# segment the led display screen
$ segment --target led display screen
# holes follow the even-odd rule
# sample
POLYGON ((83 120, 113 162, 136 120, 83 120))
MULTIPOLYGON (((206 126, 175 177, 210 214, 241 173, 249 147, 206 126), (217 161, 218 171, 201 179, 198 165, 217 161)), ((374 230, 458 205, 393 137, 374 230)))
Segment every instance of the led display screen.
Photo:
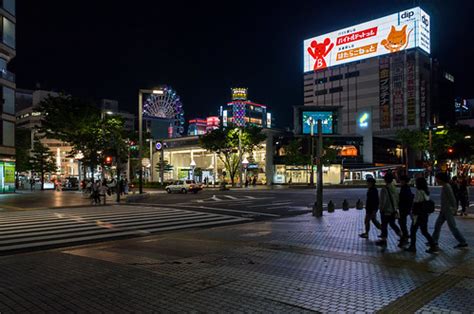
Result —
POLYGON ((311 128, 313 128, 314 135, 318 133, 317 128, 317 122, 320 118, 322 122, 322 134, 333 134, 333 123, 334 113, 331 111, 302 111, 302 128, 303 134, 311 134, 311 128))
POLYGON ((418 47, 430 54, 430 17, 421 8, 417 7, 374 20, 308 39, 304 41, 304 72, 320 70, 328 67, 382 55, 392 53, 411 48, 418 47))

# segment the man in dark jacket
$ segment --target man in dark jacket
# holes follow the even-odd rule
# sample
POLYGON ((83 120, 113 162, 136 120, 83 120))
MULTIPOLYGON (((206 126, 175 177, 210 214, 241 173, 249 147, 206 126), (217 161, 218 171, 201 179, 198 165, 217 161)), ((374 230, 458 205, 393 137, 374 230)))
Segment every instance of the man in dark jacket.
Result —
POLYGON ((408 184, 410 179, 405 175, 400 177, 400 181, 401 185, 399 196, 399 224, 402 234, 402 236, 399 245, 401 247, 408 243, 409 233, 407 227, 407 218, 411 211, 414 196, 408 184))
POLYGON ((377 229, 381 230, 381 224, 376 218, 376 214, 378 210, 379 204, 379 198, 377 189, 375 186, 376 182, 374 178, 368 178, 367 181, 368 186, 366 202, 366 209, 365 222, 364 220, 365 226, 365 233, 360 234, 359 237, 367 239, 370 229, 370 224, 371 220, 374 225, 375 225, 377 229))

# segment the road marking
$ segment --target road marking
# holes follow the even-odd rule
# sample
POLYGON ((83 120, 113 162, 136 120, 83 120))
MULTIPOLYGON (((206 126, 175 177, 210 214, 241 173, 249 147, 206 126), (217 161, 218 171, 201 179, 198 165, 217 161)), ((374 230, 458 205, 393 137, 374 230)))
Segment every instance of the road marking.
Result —
MULTIPOLYGON (((182 205, 181 205, 182 207, 198 209, 205 209, 219 211, 227 212, 240 213, 249 214, 257 216, 277 217, 281 217, 280 215, 263 213, 257 212, 248 211, 236 210, 231 209, 219 208, 203 206, 182 205)), ((175 206, 173 205, 165 205, 168 206, 175 206)))
POLYGON ((227 195, 223 195, 224 197, 234 200, 239 199, 233 196, 227 195))
POLYGON ((248 206, 250 208, 263 207, 275 205, 287 205, 293 203, 291 202, 276 202, 278 203, 273 203, 267 204, 269 203, 264 204, 260 204, 256 205, 248 206))
POLYGON ((252 199, 257 199, 255 197, 251 196, 244 196, 245 198, 252 199))

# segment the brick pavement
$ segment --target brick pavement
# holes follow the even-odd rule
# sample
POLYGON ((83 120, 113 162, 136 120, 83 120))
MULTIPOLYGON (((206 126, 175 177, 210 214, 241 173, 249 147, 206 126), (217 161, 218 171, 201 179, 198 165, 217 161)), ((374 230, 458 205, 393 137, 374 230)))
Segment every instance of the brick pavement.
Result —
MULTIPOLYGON (((415 255, 401 251, 396 245, 393 233, 385 252, 375 246, 376 230, 371 231, 370 240, 359 239, 357 235, 363 228, 363 211, 352 210, 348 212, 337 211, 320 219, 306 215, 282 219, 207 229, 163 234, 154 236, 44 252, 0 257, 0 312, 129 312, 273 312, 277 313, 332 312, 450 312, 470 313, 474 311, 474 249, 456 250, 452 248, 456 243, 445 225, 440 239, 441 253, 434 256, 424 252, 423 241, 417 241, 419 252, 415 255)), ((458 224, 472 246, 474 242, 473 219, 457 217, 458 224)))

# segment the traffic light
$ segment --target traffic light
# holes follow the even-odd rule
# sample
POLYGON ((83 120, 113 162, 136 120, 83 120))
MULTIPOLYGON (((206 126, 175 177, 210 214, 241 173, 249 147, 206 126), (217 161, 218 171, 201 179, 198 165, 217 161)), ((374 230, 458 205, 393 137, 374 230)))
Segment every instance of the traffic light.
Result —
POLYGON ((111 156, 107 156, 105 159, 105 164, 107 165, 111 165, 112 163, 112 158, 111 156))
POLYGON ((447 151, 449 155, 450 154, 453 154, 454 153, 454 149, 451 147, 449 147, 447 151))

